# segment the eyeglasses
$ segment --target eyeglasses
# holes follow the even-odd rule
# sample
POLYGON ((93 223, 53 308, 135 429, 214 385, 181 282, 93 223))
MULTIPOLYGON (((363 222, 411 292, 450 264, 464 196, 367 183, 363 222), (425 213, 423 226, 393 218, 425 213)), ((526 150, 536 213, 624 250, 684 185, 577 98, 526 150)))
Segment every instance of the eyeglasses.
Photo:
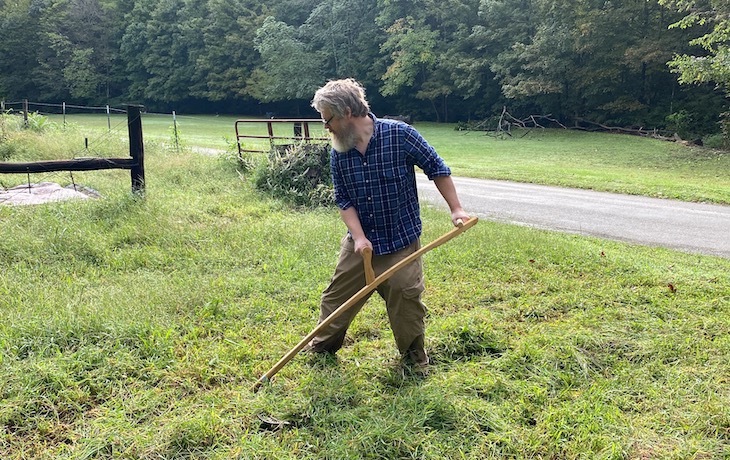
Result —
POLYGON ((331 117, 326 120, 323 120, 323 123, 326 128, 327 126, 328 128, 329 124, 335 116, 334 113, 331 117))

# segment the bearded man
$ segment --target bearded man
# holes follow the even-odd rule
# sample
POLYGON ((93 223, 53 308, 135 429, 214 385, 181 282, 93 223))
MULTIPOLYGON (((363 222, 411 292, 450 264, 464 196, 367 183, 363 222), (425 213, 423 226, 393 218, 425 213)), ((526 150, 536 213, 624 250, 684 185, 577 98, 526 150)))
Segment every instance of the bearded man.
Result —
MULTIPOLYGON (((315 93, 311 104, 321 115, 325 128, 329 131, 333 147, 330 154, 330 163, 334 186, 335 200, 348 231, 341 243, 339 259, 330 283, 322 294, 319 321, 323 320, 366 285, 362 253, 367 247, 373 251, 372 264, 377 276, 419 249, 422 227, 414 167, 418 166, 432 180, 450 208, 452 223, 468 220, 469 216, 462 208, 448 168, 439 155, 412 126, 399 121, 379 119, 371 112, 362 85, 353 79, 330 81, 315 93)), ((429 358, 425 348, 425 322, 426 308, 421 299, 424 288, 422 259, 418 258, 376 288, 385 303, 390 324, 404 367, 422 375, 426 373, 429 358)), ((367 296, 339 317, 308 344, 306 351, 333 354, 342 347, 348 327, 367 300, 367 296)))

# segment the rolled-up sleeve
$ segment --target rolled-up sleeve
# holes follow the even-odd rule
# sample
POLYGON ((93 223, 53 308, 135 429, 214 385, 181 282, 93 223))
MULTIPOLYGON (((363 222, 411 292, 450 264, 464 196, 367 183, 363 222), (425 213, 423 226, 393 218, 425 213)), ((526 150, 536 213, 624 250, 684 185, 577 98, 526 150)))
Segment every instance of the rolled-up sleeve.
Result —
POLYGON ((445 163, 432 146, 410 125, 405 128, 404 146, 411 162, 415 165, 422 169, 429 179, 432 180, 437 177, 451 175, 451 170, 445 163))

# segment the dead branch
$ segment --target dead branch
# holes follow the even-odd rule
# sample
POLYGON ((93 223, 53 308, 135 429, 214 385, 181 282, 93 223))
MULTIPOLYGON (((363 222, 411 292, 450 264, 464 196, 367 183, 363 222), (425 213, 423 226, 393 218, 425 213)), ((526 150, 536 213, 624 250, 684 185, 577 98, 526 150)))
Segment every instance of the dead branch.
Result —
POLYGON ((668 131, 655 128, 651 129, 646 129, 643 127, 630 127, 610 126, 600 123, 584 119, 577 119, 575 129, 590 131, 610 132, 641 136, 661 140, 676 142, 687 143, 687 141, 682 140, 678 134, 668 131), (578 123, 581 123, 589 126, 582 126, 578 123))
POLYGON ((632 127, 610 126, 599 122, 578 118, 573 127, 568 127, 550 114, 544 115, 533 114, 521 119, 514 117, 504 105, 497 120, 495 128, 489 129, 488 124, 493 118, 477 123, 471 123, 467 130, 486 130, 488 135, 498 137, 507 136, 512 137, 512 127, 519 128, 525 130, 520 137, 526 136, 535 129, 545 129, 549 127, 559 127, 566 130, 571 129, 598 132, 608 132, 634 135, 656 139, 681 143, 687 145, 701 145, 701 140, 687 141, 682 139, 675 133, 655 128, 649 129, 642 127, 632 127))

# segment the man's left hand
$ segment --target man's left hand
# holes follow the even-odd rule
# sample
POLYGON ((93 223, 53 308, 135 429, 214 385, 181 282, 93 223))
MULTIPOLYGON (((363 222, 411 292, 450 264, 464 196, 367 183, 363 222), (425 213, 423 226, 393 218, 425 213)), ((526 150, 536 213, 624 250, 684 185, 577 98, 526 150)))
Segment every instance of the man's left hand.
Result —
POLYGON ((458 222, 460 221, 464 222, 469 221, 470 217, 463 209, 460 209, 452 211, 451 215, 452 223, 456 226, 458 226, 458 222))

